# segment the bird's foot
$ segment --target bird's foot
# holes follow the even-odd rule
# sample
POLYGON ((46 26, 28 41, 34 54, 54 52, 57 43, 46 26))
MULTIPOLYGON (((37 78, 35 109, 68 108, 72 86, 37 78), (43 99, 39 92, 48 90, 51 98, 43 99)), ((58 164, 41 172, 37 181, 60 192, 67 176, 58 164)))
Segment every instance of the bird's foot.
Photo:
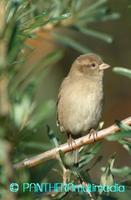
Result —
POLYGON ((91 129, 89 133, 89 139, 93 134, 93 139, 95 143, 97 136, 97 131, 95 129, 91 129))
POLYGON ((69 146, 71 149, 71 150, 75 150, 74 146, 77 144, 76 143, 75 141, 72 137, 70 133, 68 136, 67 142, 69 146), (74 142, 74 145, 73 144, 74 142))
POLYGON ((79 161, 78 155, 79 153, 78 154, 78 149, 75 148, 76 144, 75 140, 72 138, 71 133, 70 135, 69 133, 67 142, 69 146, 73 152, 74 156, 73 154, 74 159, 74 163, 77 167, 77 165, 79 161))

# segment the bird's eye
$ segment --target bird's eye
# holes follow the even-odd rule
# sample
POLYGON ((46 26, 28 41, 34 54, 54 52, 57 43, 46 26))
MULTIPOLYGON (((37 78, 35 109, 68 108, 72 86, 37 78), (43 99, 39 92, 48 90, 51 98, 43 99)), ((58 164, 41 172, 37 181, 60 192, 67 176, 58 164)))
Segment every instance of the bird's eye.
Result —
POLYGON ((91 66, 91 67, 95 68, 96 67, 96 63, 92 63, 91 66))

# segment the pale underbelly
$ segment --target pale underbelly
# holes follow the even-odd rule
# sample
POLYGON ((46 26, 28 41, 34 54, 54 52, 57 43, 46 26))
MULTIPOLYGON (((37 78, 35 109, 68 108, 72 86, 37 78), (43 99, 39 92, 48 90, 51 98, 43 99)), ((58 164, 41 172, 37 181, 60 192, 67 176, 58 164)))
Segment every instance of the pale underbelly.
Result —
POLYGON ((63 128, 67 131, 71 132, 72 135, 85 134, 86 134, 89 129, 94 128, 95 128, 99 121, 101 116, 102 104, 102 103, 101 99, 99 99, 93 94, 89 96, 87 96, 89 97, 82 100, 78 99, 77 98, 75 102, 68 102, 70 103, 65 106, 66 111, 65 113, 64 120, 66 117, 66 121, 63 121, 63 128))

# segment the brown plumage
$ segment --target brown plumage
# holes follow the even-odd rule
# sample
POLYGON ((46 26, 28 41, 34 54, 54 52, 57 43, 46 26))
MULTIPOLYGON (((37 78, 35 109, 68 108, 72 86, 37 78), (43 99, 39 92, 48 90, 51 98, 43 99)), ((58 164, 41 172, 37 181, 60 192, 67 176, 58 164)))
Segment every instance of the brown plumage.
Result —
POLYGON ((94 54, 86 54, 78 57, 73 63, 69 72, 67 76, 63 81, 60 88, 58 97, 57 112, 57 116, 58 124, 62 133, 63 131, 74 138, 78 137, 81 135, 87 134, 89 130, 95 128, 98 124, 101 117, 103 97, 103 74, 104 70, 110 66, 105 64, 100 57, 94 54))

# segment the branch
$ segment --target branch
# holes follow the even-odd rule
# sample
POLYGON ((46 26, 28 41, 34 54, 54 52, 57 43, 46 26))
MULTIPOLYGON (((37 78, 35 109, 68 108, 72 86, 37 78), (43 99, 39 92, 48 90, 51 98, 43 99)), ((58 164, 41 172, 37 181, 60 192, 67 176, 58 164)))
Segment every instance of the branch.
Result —
MULTIPOLYGON (((75 141, 72 145, 72 146, 71 148, 68 144, 68 143, 63 144, 58 147, 52 149, 35 156, 29 159, 26 159, 22 161, 17 164, 14 165, 15 170, 16 169, 20 169, 26 167, 32 167, 37 165, 43 162, 51 159, 55 159, 58 158, 58 154, 60 150, 64 153, 66 153, 72 151, 72 148, 73 147, 73 149, 78 149, 83 146, 89 144, 93 143, 94 141, 94 137, 92 133, 92 135, 86 134, 88 135, 79 138, 75 140, 75 141)), ((98 132, 95 138, 95 141, 98 141, 103 139, 108 136, 113 134, 119 131, 120 129, 117 125, 113 124, 113 125, 109 127, 99 131, 98 132)), ((121 121, 124 123, 128 125, 131 125, 131 116, 121 121)))

